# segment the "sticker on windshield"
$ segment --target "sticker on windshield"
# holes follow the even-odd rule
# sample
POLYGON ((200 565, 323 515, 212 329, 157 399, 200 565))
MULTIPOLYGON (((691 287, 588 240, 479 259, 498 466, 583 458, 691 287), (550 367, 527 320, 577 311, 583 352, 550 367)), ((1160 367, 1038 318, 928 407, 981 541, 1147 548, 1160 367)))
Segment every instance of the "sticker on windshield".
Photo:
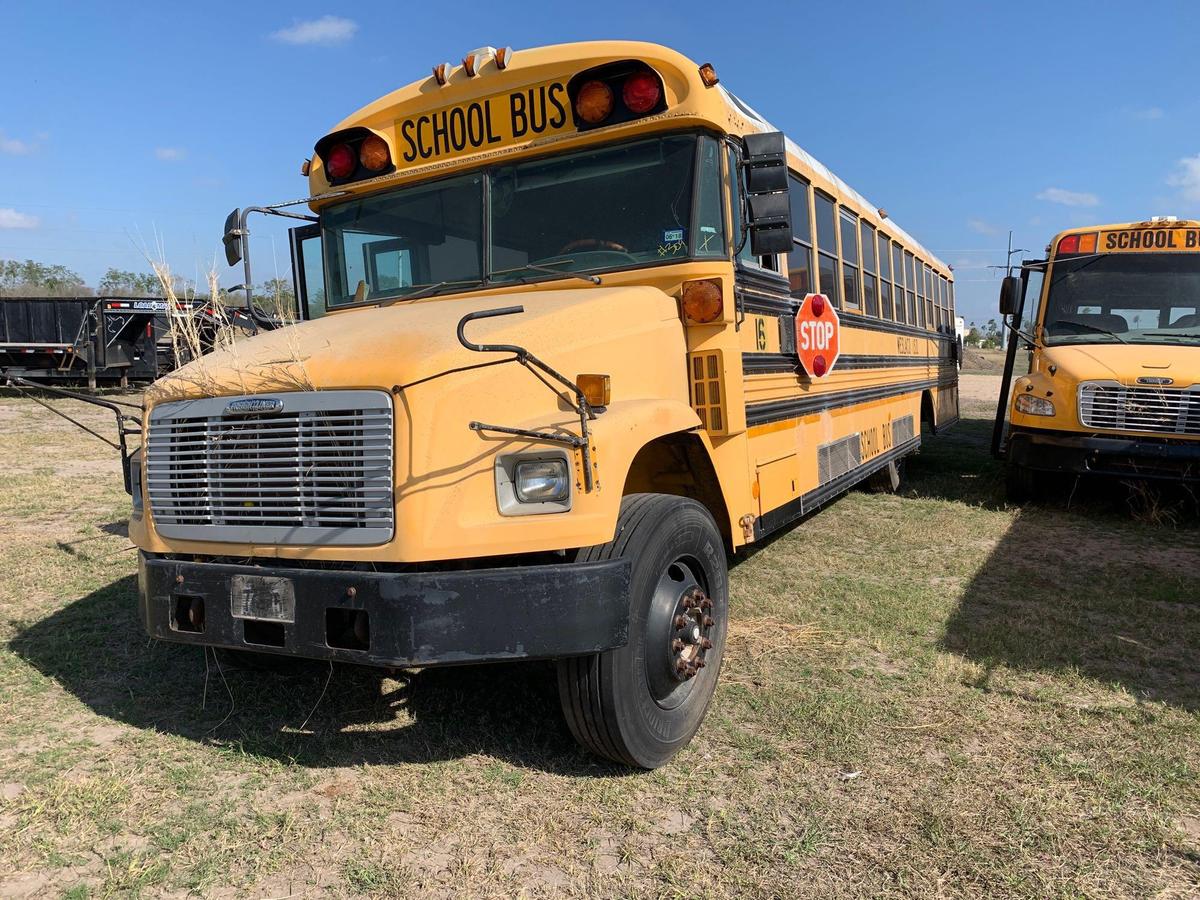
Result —
POLYGON ((662 244, 672 244, 684 242, 685 229, 672 229, 663 231, 662 244))

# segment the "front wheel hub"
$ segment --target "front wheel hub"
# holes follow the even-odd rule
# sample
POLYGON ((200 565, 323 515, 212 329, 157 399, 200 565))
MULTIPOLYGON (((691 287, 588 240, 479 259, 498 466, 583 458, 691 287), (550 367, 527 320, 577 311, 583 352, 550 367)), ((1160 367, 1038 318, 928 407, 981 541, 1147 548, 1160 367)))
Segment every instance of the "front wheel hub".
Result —
POLYGON ((714 606, 701 587, 697 585, 684 592, 679 599, 673 621, 676 630, 670 637, 670 651, 674 675, 680 682, 694 678, 698 671, 706 666, 706 654, 714 645, 709 636, 716 623, 710 613, 714 606))

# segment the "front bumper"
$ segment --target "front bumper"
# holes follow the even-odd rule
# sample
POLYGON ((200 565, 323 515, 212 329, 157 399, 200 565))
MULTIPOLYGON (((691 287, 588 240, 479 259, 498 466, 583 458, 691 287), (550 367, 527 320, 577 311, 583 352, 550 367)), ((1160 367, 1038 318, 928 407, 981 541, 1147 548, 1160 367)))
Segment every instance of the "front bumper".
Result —
POLYGON ((628 629, 629 562, 623 560, 452 571, 387 573, 222 564, 153 558, 139 552, 139 608, 144 627, 154 639, 390 667, 415 667, 532 658, 549 658, 587 654, 625 645, 628 629), (295 621, 284 623, 234 617, 232 605, 232 580, 236 575, 266 576, 290 579, 295 595, 295 621))
POLYGON ((1114 437, 1091 434, 1015 428, 1010 432, 1007 455, 1011 462, 1036 470, 1110 476, 1130 479, 1200 481, 1200 441, 1193 442, 1114 437))

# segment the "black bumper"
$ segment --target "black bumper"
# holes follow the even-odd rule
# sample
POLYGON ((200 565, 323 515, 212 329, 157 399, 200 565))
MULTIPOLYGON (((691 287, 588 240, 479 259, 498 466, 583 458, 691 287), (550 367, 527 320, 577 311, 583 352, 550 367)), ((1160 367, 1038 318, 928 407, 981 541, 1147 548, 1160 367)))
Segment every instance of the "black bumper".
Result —
POLYGON ((1013 429, 1009 437, 1007 454, 1010 462, 1036 470, 1109 476, 1132 479, 1200 481, 1200 442, 1163 441, 1024 429, 1013 429))
POLYGON ((202 563, 152 558, 139 553, 139 606, 142 620, 150 636, 164 640, 381 666, 411 667, 581 655, 625 645, 628 629, 629 563, 623 560, 455 571, 384 573, 202 563), (236 575, 269 576, 290 579, 295 595, 294 622, 271 622, 234 617, 231 580, 236 575))

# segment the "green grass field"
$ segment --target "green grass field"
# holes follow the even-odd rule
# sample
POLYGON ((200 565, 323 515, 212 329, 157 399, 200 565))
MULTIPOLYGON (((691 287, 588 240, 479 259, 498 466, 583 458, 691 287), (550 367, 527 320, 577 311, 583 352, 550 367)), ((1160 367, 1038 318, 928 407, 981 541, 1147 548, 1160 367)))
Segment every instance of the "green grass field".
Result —
POLYGON ((985 453, 991 409, 974 400, 962 425, 912 458, 900 496, 856 492, 746 556, 734 567, 731 642, 714 705, 697 739, 669 767, 637 774, 592 759, 576 748, 560 718, 551 668, 541 664, 387 673, 318 665, 282 674, 223 670, 200 649, 149 642, 135 615, 135 559, 125 535, 126 502, 114 453, 27 399, 0 397, 0 522, 0 896, 200 895, 222 897, 552 895, 691 897, 1192 897, 1200 893, 1200 560, 1194 509, 1108 490, 1080 490, 1022 510, 1004 505, 1001 473, 985 453))

